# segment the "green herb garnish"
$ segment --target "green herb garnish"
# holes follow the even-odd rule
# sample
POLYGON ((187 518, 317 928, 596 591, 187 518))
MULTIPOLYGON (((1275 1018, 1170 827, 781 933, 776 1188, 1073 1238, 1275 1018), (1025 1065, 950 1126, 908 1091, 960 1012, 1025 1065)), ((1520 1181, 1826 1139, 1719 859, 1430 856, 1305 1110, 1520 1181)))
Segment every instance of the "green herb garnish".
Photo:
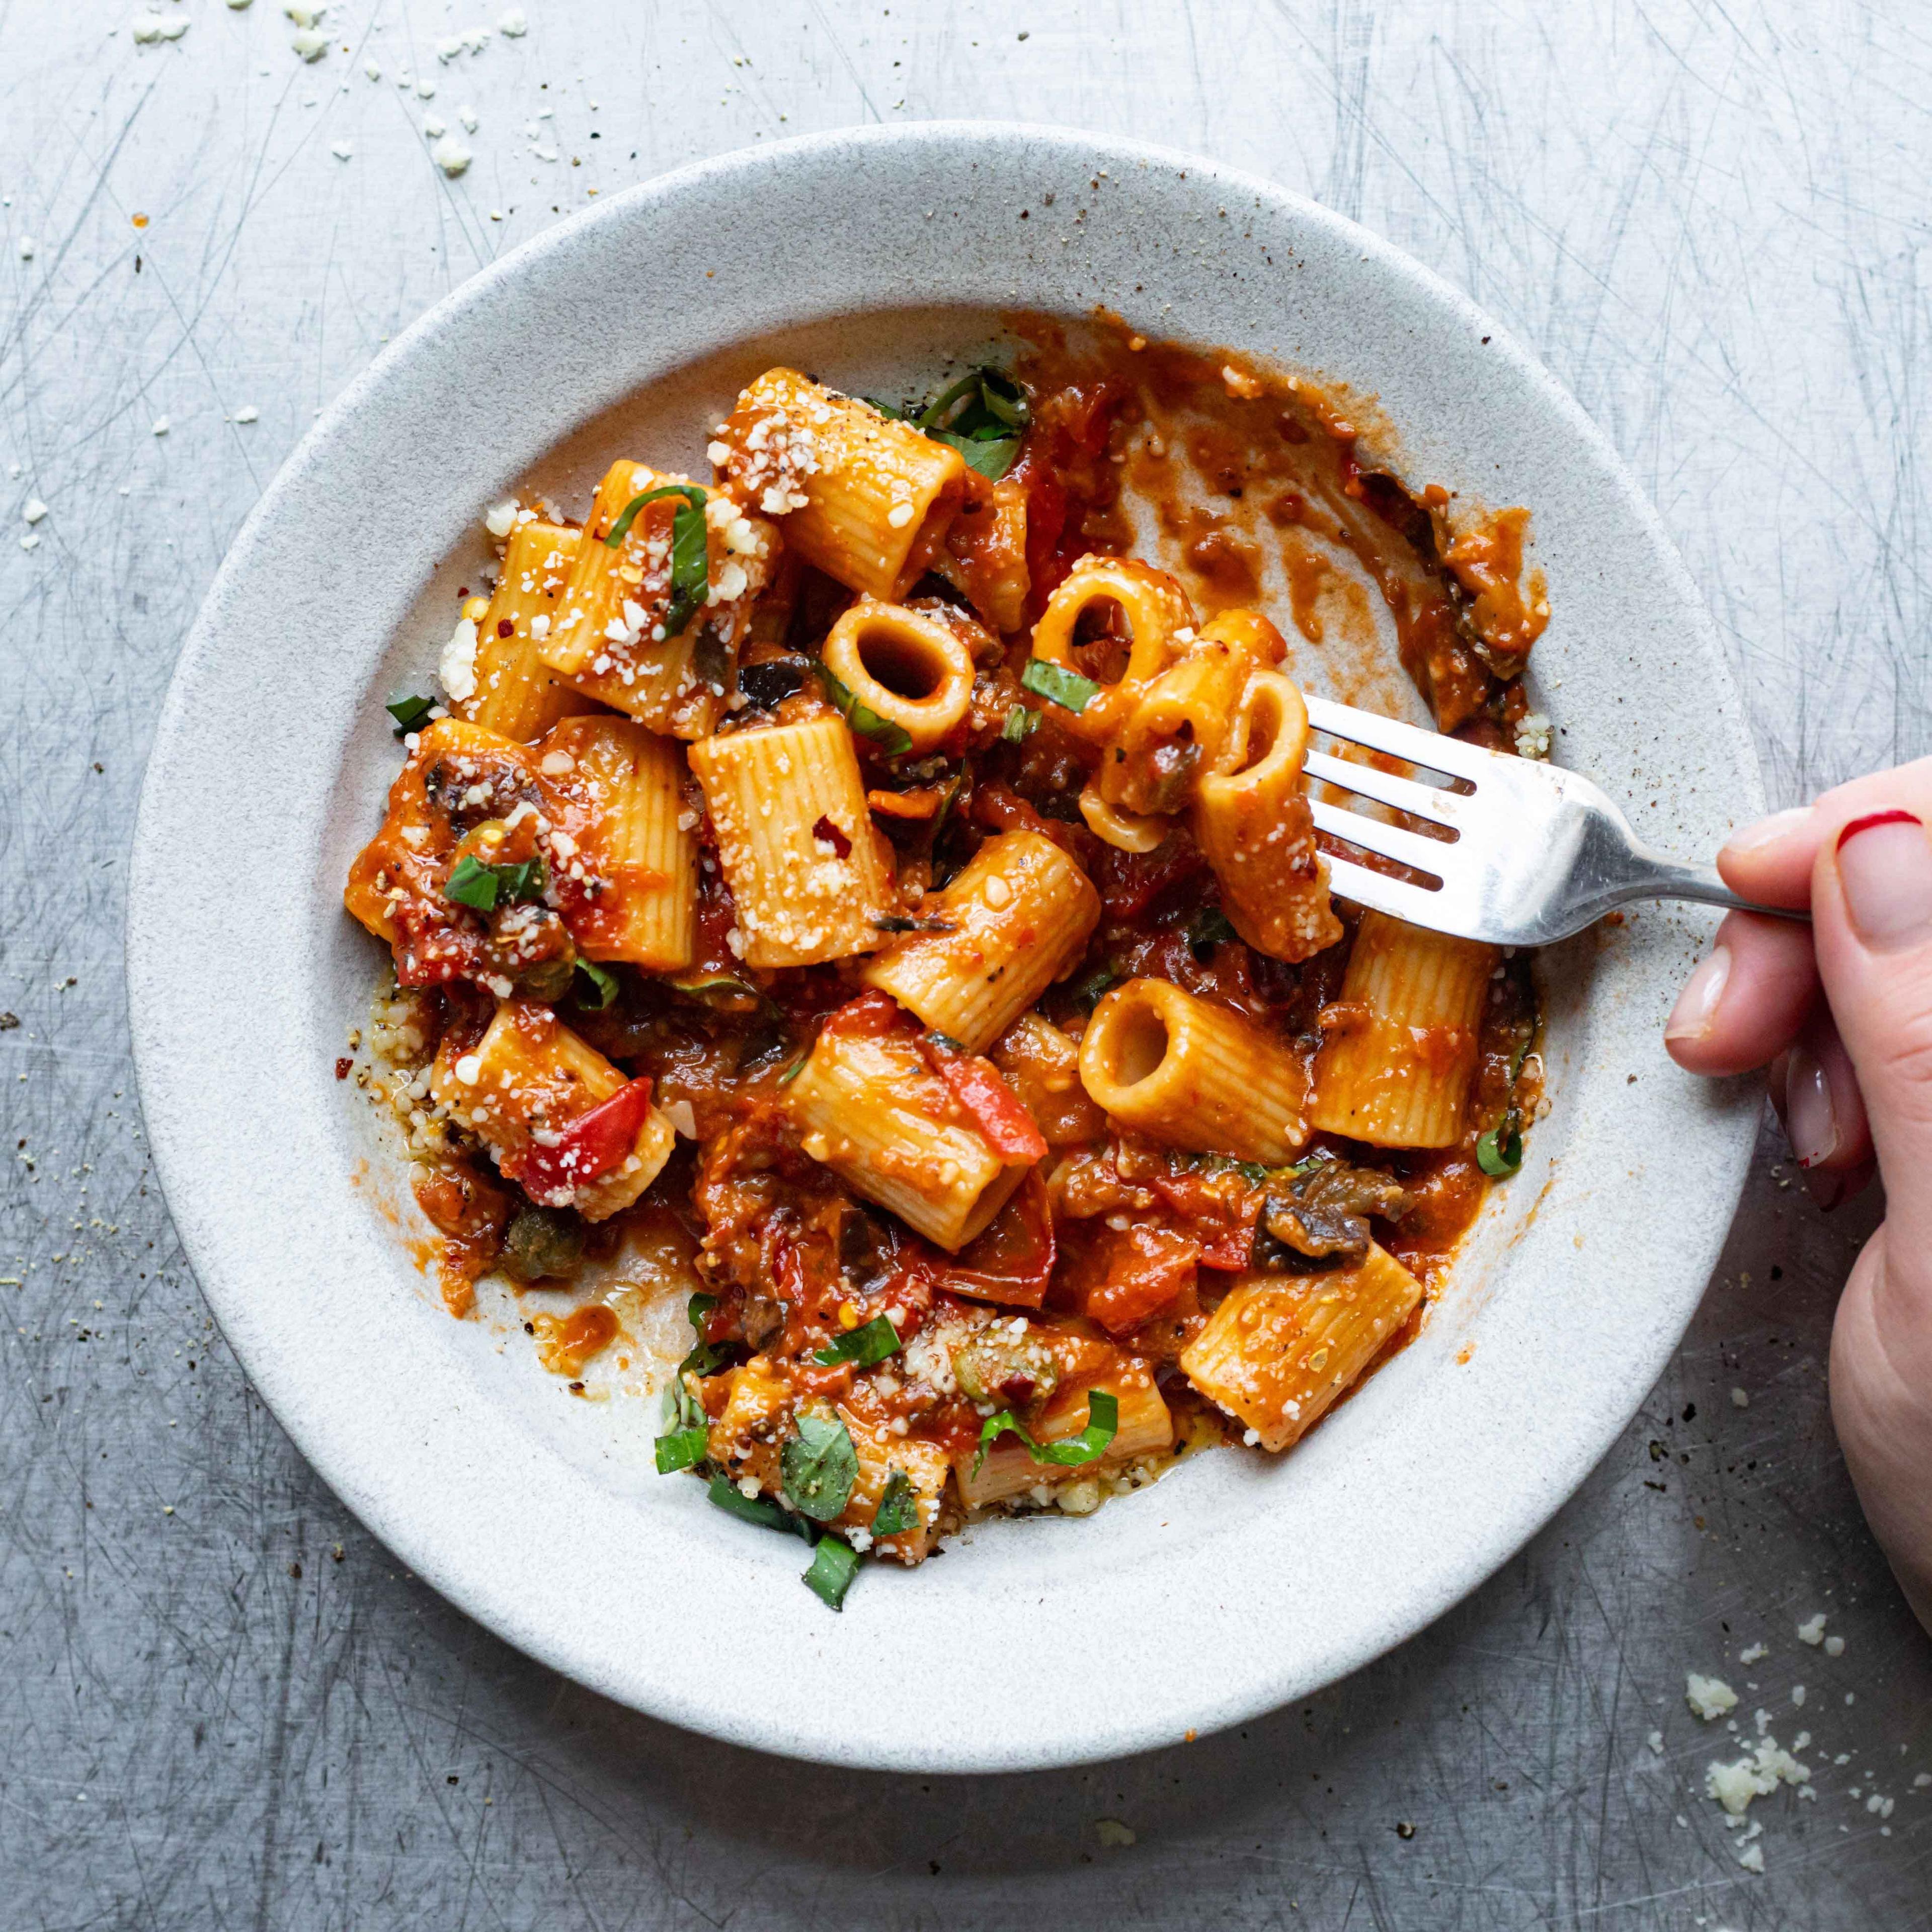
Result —
POLYGON ((825 1366, 848 1361, 860 1368, 875 1365, 898 1351, 902 1344, 897 1331, 888 1318, 882 1314, 842 1335, 814 1354, 812 1360, 825 1366))
POLYGON ((796 1079, 804 1068, 810 1055, 806 1054, 800 1057, 779 1076, 778 1084, 782 1086, 788 1086, 796 1079))
POLYGON ((579 956, 575 963, 576 970, 590 982, 590 991, 578 988, 574 997, 579 1007, 604 1011, 611 1005, 620 990, 620 983, 615 974, 599 964, 579 956))
POLYGON ((855 734, 877 744, 886 757, 898 757, 910 750, 913 742, 904 728, 884 718, 865 704, 822 662, 814 660, 813 667, 824 686, 827 698, 855 734))
POLYGON ((976 1474, 988 1447, 1002 1432, 1017 1433, 1034 1462, 1068 1467, 1082 1466, 1098 1460, 1112 1444, 1118 1432, 1118 1398, 1109 1392, 1094 1389, 1089 1391, 1088 1422, 1078 1436, 1046 1444, 1036 1444, 1018 1419, 1010 1411, 1002 1411, 987 1418, 982 1426, 974 1469, 976 1474))
POLYGON ((845 1508, 859 1472, 856 1453, 844 1424, 806 1414, 796 1418, 796 1434, 784 1444, 780 1458, 783 1484, 787 1498, 800 1514, 820 1523, 836 1520, 845 1508))
POLYGON ((892 1468, 870 1528, 874 1538, 896 1535, 919 1527, 918 1496, 909 1478, 902 1470, 892 1468))
POLYGON ((452 870, 442 891, 446 900, 487 913, 500 905, 539 898, 545 888, 546 879, 543 861, 538 858, 512 864, 486 865, 466 854, 452 870))
POLYGON ((1038 727, 1040 715, 1028 707, 1016 704, 1007 714, 1002 726, 1000 737, 1004 742, 1016 743, 1023 741, 1038 727))
POLYGON ((694 1425, 671 1431, 656 1438, 656 1468, 660 1474, 669 1474, 695 1466, 706 1460, 708 1454, 708 1431, 702 1425, 694 1425))
POLYGON ((706 494, 695 485, 666 484, 643 492, 630 500, 604 542, 612 550, 622 545, 640 510, 652 502, 673 498, 683 499, 673 519, 670 560, 670 598, 661 620, 666 639, 677 635, 685 628, 704 599, 708 586, 708 534, 705 512, 706 494))
POLYGON ((850 1546, 836 1536, 824 1535, 816 1544, 812 1561, 803 1574, 802 1581, 830 1609, 842 1610, 843 1600, 856 1576, 861 1560, 850 1546))
POLYGON ((420 729, 428 719, 430 713, 436 708, 436 700, 430 698, 412 695, 387 704, 385 708, 395 721, 395 735, 399 737, 420 729))
POLYGON ((1030 418, 1025 393, 1012 378, 994 369, 982 368, 958 380, 911 422, 927 436, 958 450, 970 467, 992 482, 1004 478, 1016 460, 1030 418))
POLYGON ((1187 926, 1185 935, 1191 952, 1197 961, 1205 961, 1216 945, 1238 938, 1238 934, 1223 910, 1218 907, 1211 907, 1202 910, 1187 926))
POLYGON ((1106 991, 1120 980, 1120 974, 1111 963, 1100 967, 1080 980, 1070 989, 1072 997, 1084 1010, 1090 1012, 1106 991))
POLYGON ((1477 1148, 1477 1162, 1483 1172, 1492 1178, 1504 1178, 1520 1170, 1523 1150, 1520 1130, 1520 1116, 1517 1109, 1511 1106, 1498 1124, 1480 1136, 1477 1148))
POLYGON ((1030 658, 1022 674, 1020 681, 1023 687, 1078 715, 1089 703, 1102 694, 1104 687, 1075 672, 1038 658, 1030 658))
POLYGON ((763 1527, 802 1536, 809 1540, 813 1534, 810 1527, 768 1498, 745 1496, 729 1477, 719 1474, 712 1475, 707 1489, 711 1503, 744 1521, 763 1527))

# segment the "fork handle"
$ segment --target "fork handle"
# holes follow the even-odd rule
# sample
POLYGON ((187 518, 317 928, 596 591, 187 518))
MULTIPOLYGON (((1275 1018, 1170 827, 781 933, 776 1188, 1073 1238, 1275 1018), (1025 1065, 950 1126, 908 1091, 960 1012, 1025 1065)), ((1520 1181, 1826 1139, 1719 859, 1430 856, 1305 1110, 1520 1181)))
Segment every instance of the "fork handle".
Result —
POLYGON ((1708 865, 1687 864, 1647 848, 1634 846, 1632 856, 1636 862, 1631 878, 1620 886, 1615 896, 1617 904, 1638 898, 1662 898, 1694 902, 1808 924, 1811 920, 1808 910, 1767 905, 1743 898, 1727 887, 1714 868, 1708 865))

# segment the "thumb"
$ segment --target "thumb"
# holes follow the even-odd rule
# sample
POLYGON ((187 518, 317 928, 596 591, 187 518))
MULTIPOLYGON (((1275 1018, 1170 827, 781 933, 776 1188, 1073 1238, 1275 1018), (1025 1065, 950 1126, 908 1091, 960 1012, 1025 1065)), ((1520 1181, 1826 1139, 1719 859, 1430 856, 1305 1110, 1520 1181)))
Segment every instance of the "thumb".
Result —
POLYGON ((1852 1474, 1872 1525, 1920 1618, 1932 1629, 1932 841, 1918 815, 1900 807, 1885 807, 1849 820, 1819 850, 1811 879, 1814 937, 1821 980, 1863 1095, 1887 1198, 1887 1219, 1855 1267, 1834 1326, 1831 1378, 1833 1412, 1852 1474))

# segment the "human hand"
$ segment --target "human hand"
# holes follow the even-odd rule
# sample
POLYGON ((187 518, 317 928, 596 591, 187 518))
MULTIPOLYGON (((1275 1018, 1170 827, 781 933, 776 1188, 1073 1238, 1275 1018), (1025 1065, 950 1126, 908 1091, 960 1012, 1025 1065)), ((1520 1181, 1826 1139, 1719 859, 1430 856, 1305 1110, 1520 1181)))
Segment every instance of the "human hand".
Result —
POLYGON ((1834 1320, 1829 1373, 1834 1419, 1860 1500, 1919 1620, 1932 1630, 1932 759, 1857 780, 1740 832, 1718 856, 1719 870, 1734 890, 1766 904, 1811 909, 1810 927, 1744 913, 1726 916, 1708 956, 1691 975, 1665 1028, 1667 1050, 1688 1070, 1718 1076, 1768 1066, 1771 1094, 1814 1200, 1827 1209, 1860 1190, 1876 1168, 1886 1184, 1887 1217, 1853 1265, 1834 1320))

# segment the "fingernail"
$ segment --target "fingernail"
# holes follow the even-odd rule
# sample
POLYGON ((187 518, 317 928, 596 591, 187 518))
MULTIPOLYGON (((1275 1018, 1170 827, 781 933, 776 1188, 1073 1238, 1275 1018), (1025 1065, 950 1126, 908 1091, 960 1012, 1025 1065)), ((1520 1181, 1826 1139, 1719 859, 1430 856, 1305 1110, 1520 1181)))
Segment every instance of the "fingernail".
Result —
POLYGON ((1695 970, 1682 990, 1666 1024, 1664 1036, 1668 1040, 1701 1039, 1708 1034, 1730 976, 1732 958, 1728 946, 1718 946, 1695 970))
POLYGON ((1804 1177, 1804 1188, 1820 1210, 1828 1213, 1835 1209, 1844 1196, 1846 1183, 1846 1176, 1833 1170, 1808 1172, 1804 1177))
POLYGON ((1791 1054, 1786 1075, 1784 1117, 1788 1140, 1800 1165, 1808 1169, 1820 1167, 1838 1150, 1840 1137, 1828 1077, 1821 1061, 1802 1043, 1791 1054))
POLYGON ((1892 808, 1849 821, 1838 836, 1837 863, 1848 914, 1859 938, 1880 950, 1895 950, 1918 940, 1932 927, 1932 851, 1921 821, 1910 812, 1892 808))
POLYGON ((1746 853, 1779 840, 1810 817, 1813 808, 1808 806, 1785 809, 1772 814, 1744 829, 1726 842, 1724 850, 1732 853, 1746 853))

